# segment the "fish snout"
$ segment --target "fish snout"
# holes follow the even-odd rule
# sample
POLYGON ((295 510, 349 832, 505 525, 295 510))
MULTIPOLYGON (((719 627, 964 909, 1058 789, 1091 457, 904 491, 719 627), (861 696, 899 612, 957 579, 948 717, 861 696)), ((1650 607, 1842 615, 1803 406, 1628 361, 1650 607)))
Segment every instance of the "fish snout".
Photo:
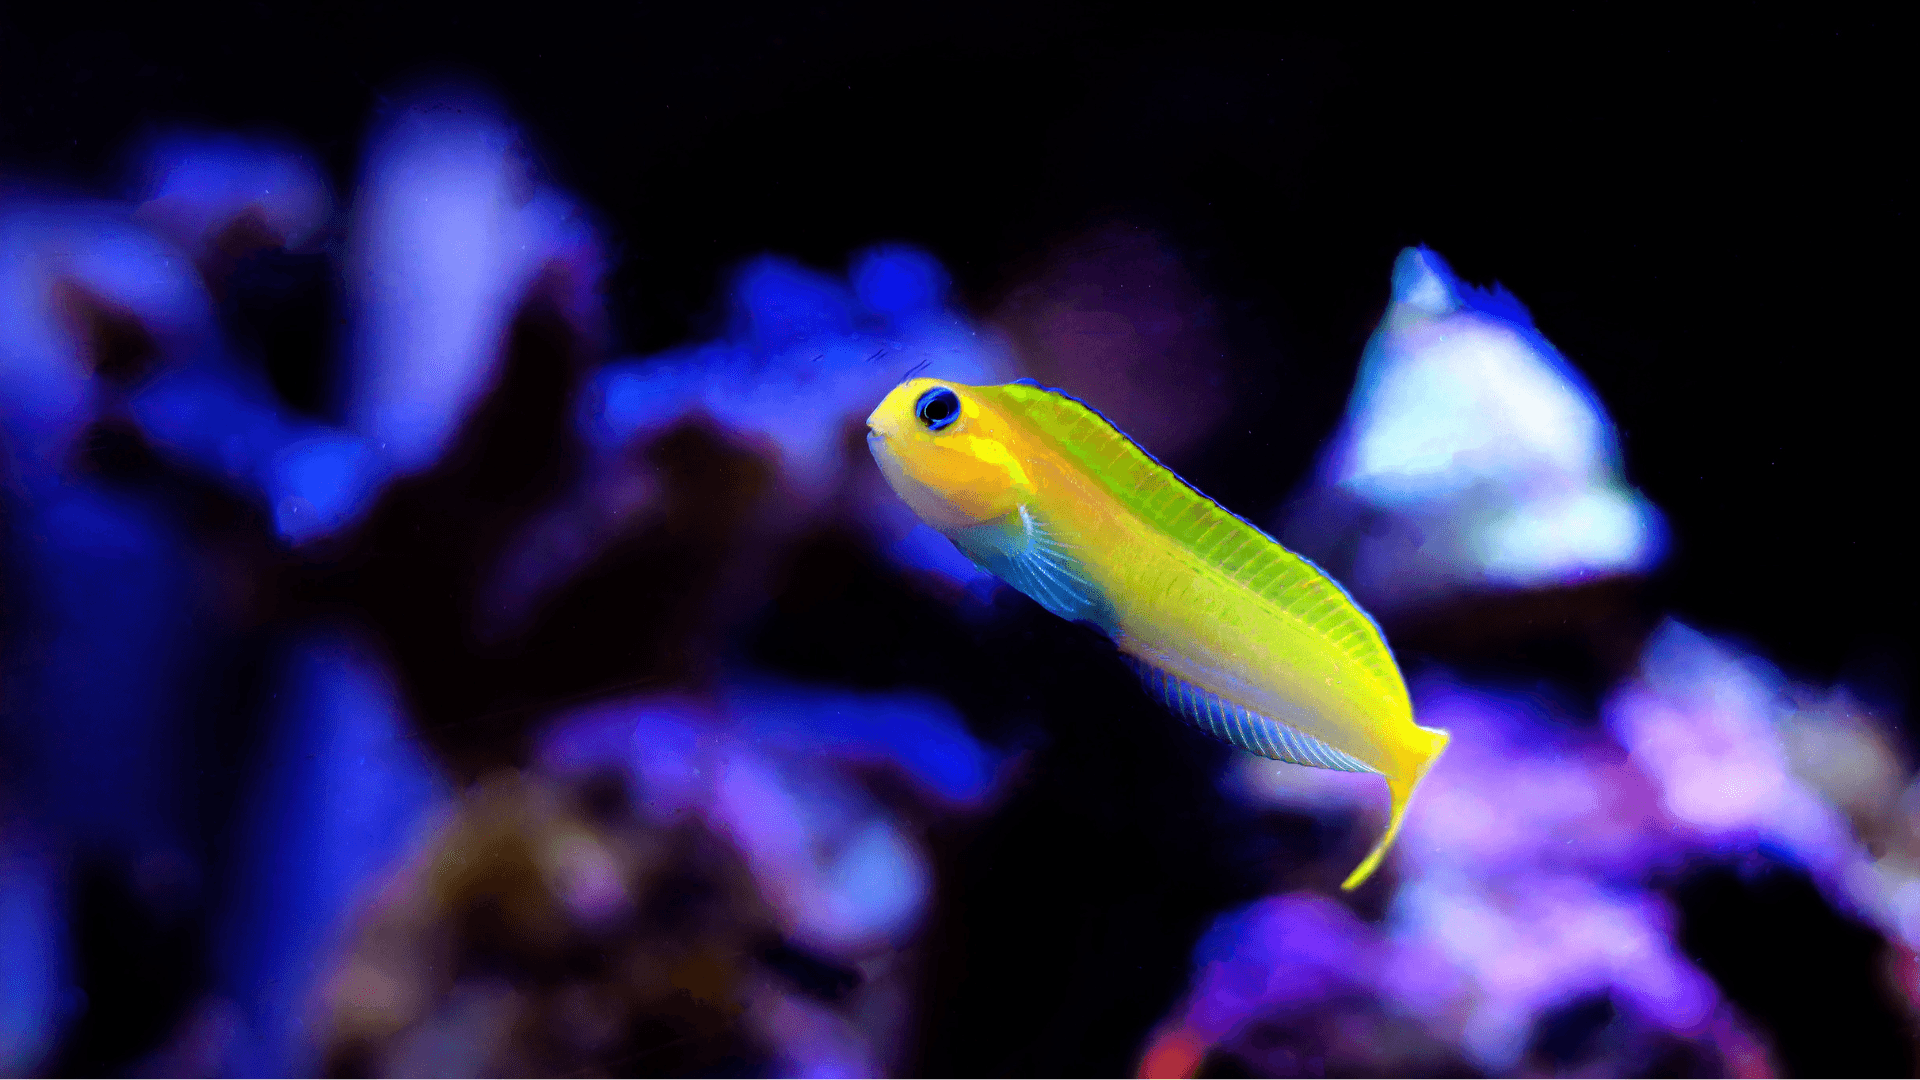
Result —
POLYGON ((875 460, 884 464, 895 455, 895 450, 885 424, 872 422, 871 418, 866 425, 865 438, 868 450, 875 460))

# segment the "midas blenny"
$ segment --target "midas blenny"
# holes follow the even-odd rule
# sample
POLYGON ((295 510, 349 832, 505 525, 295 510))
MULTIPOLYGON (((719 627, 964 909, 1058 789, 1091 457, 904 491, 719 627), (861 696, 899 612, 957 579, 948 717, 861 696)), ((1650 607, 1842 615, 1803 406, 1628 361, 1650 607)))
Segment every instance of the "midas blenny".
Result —
POLYGON ((1193 725, 1244 750, 1294 764, 1383 775, 1391 795, 1390 822, 1376 845, 1343 884, 1350 890, 1370 876, 1396 835, 1415 787, 1447 746, 1448 733, 1416 725, 1403 679, 1377 625, 1322 571, 1187 485, 1095 411, 1071 397, 1028 382, 977 387, 918 377, 896 386, 867 419, 869 445, 889 483, 923 520, 954 542, 969 558, 1062 618, 1090 623, 1109 635, 1155 696, 1193 725))

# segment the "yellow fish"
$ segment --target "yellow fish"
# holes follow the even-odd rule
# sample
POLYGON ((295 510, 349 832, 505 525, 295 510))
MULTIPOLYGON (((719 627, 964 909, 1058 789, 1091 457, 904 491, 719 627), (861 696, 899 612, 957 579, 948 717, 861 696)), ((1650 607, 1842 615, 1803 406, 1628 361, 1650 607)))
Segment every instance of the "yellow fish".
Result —
POLYGON ((1108 635, 1166 707, 1204 731, 1248 752, 1295 764, 1383 775, 1390 790, 1392 816, 1380 840, 1342 886, 1352 890, 1374 871, 1401 825, 1409 798, 1450 740, 1446 732, 1416 725, 1405 684, 1379 629, 1339 586, 1313 565, 1192 488, 1082 402, 1029 382, 977 387, 917 377, 894 388, 867 419, 869 446, 892 487, 921 517, 979 565, 1064 619, 1091 623, 1108 635))

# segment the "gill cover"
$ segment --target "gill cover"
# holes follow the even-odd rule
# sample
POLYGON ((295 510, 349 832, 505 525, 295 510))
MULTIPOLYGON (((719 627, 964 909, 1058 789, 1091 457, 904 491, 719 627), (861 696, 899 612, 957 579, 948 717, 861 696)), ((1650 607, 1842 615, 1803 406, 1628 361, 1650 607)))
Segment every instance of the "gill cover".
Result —
POLYGON ((951 537, 959 530, 1005 520, 1014 514, 1031 482, 1018 456, 1006 447, 999 417, 980 401, 971 388, 924 378, 905 381, 886 396, 867 419, 869 447, 893 488, 929 524, 951 537))

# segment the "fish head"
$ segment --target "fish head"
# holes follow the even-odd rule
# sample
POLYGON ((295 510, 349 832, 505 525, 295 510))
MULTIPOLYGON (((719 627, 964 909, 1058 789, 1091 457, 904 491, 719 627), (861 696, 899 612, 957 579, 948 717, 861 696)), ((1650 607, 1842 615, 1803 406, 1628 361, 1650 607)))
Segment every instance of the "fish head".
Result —
POLYGON ((868 445, 890 485, 921 518, 937 530, 948 532, 1000 520, 1015 512, 1031 490, 1031 480, 1017 453, 1017 424, 981 388, 930 378, 915 378, 896 385, 867 419, 868 445))

